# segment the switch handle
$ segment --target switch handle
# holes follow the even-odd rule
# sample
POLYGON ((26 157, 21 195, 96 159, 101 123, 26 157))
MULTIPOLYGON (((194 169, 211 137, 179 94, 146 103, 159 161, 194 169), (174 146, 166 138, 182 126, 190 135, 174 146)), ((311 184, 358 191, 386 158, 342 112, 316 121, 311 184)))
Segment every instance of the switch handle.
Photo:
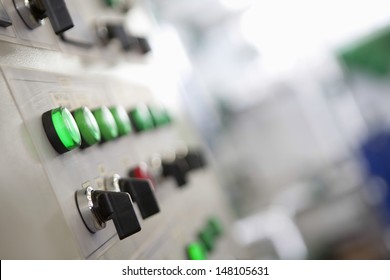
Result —
POLYGON ((186 154, 185 159, 187 162, 189 166, 189 169, 192 170, 202 168, 206 166, 206 162, 204 154, 200 151, 194 150, 196 151, 190 151, 186 154))
POLYGON ((178 187, 182 187, 186 185, 187 183, 187 176, 186 174, 189 169, 189 167, 187 163, 186 163, 184 159, 176 159, 175 161, 171 162, 164 162, 162 163, 163 169, 163 176, 168 177, 166 176, 170 176, 174 177, 178 187))
POLYGON ((134 210, 132 202, 128 193, 119 192, 99 191, 93 191, 92 195, 94 200, 94 205, 92 210, 98 215, 101 220, 107 221, 112 219, 113 221, 119 237, 121 240, 141 230, 141 228, 134 210))
POLYGON ((72 19, 66 6, 66 4, 64 0, 40 0, 44 6, 46 11, 46 16, 49 18, 55 33, 58 35, 73 27, 74 25, 72 19))
POLYGON ((150 50, 152 50, 148 40, 146 38, 142 37, 136 37, 136 40, 137 38, 139 48, 142 54, 146 54, 150 52, 152 51, 150 50))
POLYGON ((121 191, 129 193, 134 202, 136 202, 139 208, 142 218, 145 219, 151 216, 160 212, 160 209, 155 196, 151 182, 149 180, 130 178, 128 179, 120 179, 119 184, 121 191))
POLYGON ((120 41, 120 42, 122 46, 123 50, 128 51, 132 49, 137 43, 136 39, 130 36, 129 35, 126 31, 123 25, 119 24, 107 24, 106 26, 108 34, 108 37, 111 39, 115 38, 120 41))

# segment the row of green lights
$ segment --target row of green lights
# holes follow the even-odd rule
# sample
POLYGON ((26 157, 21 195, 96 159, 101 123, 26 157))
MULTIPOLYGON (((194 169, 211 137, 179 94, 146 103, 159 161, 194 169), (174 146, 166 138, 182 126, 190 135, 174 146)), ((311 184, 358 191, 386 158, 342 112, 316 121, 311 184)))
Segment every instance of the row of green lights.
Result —
POLYGON ((114 139, 118 137, 118 127, 113 116, 111 112, 107 107, 104 106, 99 108, 92 111, 93 114, 98 124, 101 134, 103 143, 104 142, 109 141, 114 139))
POLYGON ((207 253, 212 251, 214 249, 217 238, 221 236, 223 232, 223 229, 221 223, 217 217, 211 217, 207 222, 206 226, 199 232, 198 237, 198 241, 190 243, 187 247, 187 255, 188 259, 193 260, 203 260, 207 259, 207 253))
POLYGON ((170 123, 171 121, 171 119, 167 111, 164 107, 156 105, 154 105, 148 107, 149 111, 155 127, 157 127, 165 125, 170 123))
MULTIPOLYGON (((77 109, 71 113, 67 108, 61 107, 51 110, 42 115, 42 120, 46 134, 55 150, 61 154, 79 147, 85 148, 100 142, 109 141, 121 136, 129 134, 132 130, 131 122, 129 116, 124 108, 120 106, 115 106, 108 108, 104 106, 91 111, 86 107, 82 107, 77 109)), ((134 126, 137 131, 142 131, 157 127, 170 122, 170 119, 167 113, 163 114, 156 109, 146 107, 145 105, 141 105, 130 111, 134 126)))
POLYGON ((122 112, 123 108, 116 106, 109 109, 102 107, 91 112, 87 107, 82 107, 75 110, 71 113, 66 107, 59 107, 42 114, 42 120, 44 129, 48 138, 55 150, 59 153, 64 153, 79 147, 85 148, 100 142, 110 140, 126 134, 130 132, 129 127, 131 128, 130 121, 127 115, 127 120, 123 116, 122 112), (120 133, 118 131, 119 127, 120 133))
POLYGON ((123 1, 119 0, 105 0, 107 6, 112 7, 118 6, 118 5, 123 3, 123 1))
POLYGON ((146 106, 145 104, 141 104, 136 107, 129 112, 130 118, 133 123, 134 127, 137 132, 141 132, 153 129, 170 123, 171 119, 166 109, 160 106, 146 106))

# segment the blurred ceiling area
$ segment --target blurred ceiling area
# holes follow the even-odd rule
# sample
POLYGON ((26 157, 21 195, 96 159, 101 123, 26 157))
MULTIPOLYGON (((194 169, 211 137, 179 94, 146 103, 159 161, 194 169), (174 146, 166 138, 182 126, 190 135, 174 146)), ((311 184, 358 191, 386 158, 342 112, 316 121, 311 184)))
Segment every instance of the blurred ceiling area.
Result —
POLYGON ((377 0, 312 1, 306 0, 285 1, 281 0, 242 0, 150 0, 158 19, 173 25, 178 32, 197 72, 210 90, 212 95, 225 100, 234 107, 240 108, 264 98, 267 94, 260 94, 270 83, 290 76, 295 70, 321 64, 323 59, 333 55, 339 49, 359 38, 389 24, 390 18, 389 1, 377 0))

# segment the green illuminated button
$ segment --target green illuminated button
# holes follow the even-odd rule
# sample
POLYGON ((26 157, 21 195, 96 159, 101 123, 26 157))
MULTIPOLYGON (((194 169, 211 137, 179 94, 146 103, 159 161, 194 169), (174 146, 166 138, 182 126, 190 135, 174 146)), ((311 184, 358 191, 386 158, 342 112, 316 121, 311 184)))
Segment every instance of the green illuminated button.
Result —
POLYGON ((114 7, 121 3, 121 1, 119 0, 107 0, 105 1, 107 6, 114 7))
POLYGON ((164 124, 168 124, 172 122, 172 119, 170 115, 166 109, 164 111, 164 124))
POLYGON ((197 242, 193 242, 188 245, 186 250, 188 259, 191 260, 206 260, 207 258, 206 252, 205 251, 202 245, 197 242))
POLYGON ((93 114, 96 119, 97 122, 101 133, 102 139, 102 141, 107 141, 115 139, 118 135, 118 128, 116 124, 115 120, 109 109, 104 106, 99 108, 92 111, 93 114))
POLYGON ((42 116, 42 121, 45 132, 49 140, 53 147, 57 152, 61 154, 76 148, 81 145, 81 138, 79 130, 75 121, 72 115, 69 110, 64 107, 58 107, 58 108, 45 112, 42 116))
POLYGON ((88 147, 97 143, 101 141, 101 135, 99 127, 97 122, 94 116, 90 110, 86 107, 81 107, 72 112, 74 118, 76 122, 80 132, 82 138, 82 142, 81 147, 84 148, 88 147))
POLYGON ((145 131, 153 128, 154 126, 153 120, 149 110, 146 105, 142 104, 135 108, 130 111, 130 118, 136 131, 139 132, 145 131))
POLYGON ((223 233, 223 229, 221 223, 219 219, 215 217, 210 217, 208 221, 208 226, 212 232, 213 232, 214 236, 219 236, 223 233))
POLYGON ((167 124, 170 123, 171 120, 169 115, 167 111, 164 107, 155 105, 152 105, 148 107, 155 127, 159 127, 167 124))
POLYGON ((199 232, 198 237, 201 244, 203 244, 204 248, 208 251, 212 251, 214 248, 214 235, 212 231, 208 226, 201 231, 199 232))
POLYGON ((120 106, 113 106, 115 107, 111 107, 110 110, 115 120, 116 124, 118 128, 118 132, 119 136, 122 136, 127 134, 131 132, 131 123, 128 115, 124 108, 120 106))

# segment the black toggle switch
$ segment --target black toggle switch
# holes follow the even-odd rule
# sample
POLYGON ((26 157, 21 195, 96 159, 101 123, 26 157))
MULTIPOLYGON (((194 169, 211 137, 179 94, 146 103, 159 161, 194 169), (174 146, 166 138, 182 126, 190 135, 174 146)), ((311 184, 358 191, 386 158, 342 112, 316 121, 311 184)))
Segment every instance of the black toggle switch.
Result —
POLYGON ((137 218, 131 201, 127 193, 119 192, 95 191, 92 193, 92 197, 94 204, 92 210, 99 218, 105 222, 112 219, 113 221, 119 237, 119 239, 123 239, 141 230, 141 228, 137 218))
POLYGON ((144 55, 150 52, 151 50, 150 44, 146 38, 134 36, 127 31, 123 23, 114 23, 111 22, 107 23, 101 23, 97 25, 97 30, 98 36, 101 40, 103 44, 107 44, 113 39, 117 40, 121 43, 123 51, 136 51, 144 55))
POLYGON ((108 24, 106 25, 107 33, 108 40, 115 39, 119 40, 122 46, 123 50, 128 51, 134 48, 138 43, 137 39, 134 37, 129 36, 129 35, 122 24, 108 24))
POLYGON ((0 26, 3 27, 7 27, 13 24, 10 17, 9 16, 2 3, 0 1, 0 26))
POLYGON ((119 237, 121 240, 141 230, 141 227, 133 207, 132 201, 129 194, 125 192, 118 192, 94 190, 91 186, 87 188, 76 192, 76 200, 79 211, 84 223, 87 227, 93 233, 105 228, 107 221, 112 220, 114 224, 119 237))
POLYGON ((142 54, 146 54, 150 52, 151 51, 151 47, 148 40, 146 38, 142 37, 136 37, 136 38, 138 42, 138 47, 140 51, 142 54))
POLYGON ((15 6, 20 16, 24 22, 30 29, 34 29, 42 25, 42 20, 47 17, 50 21, 54 31, 56 34, 60 34, 73 27, 74 25, 71 17, 67 8, 64 0, 13 0, 15 6))
POLYGON ((142 218, 145 219, 151 216, 160 212, 160 211, 154 192, 151 182, 149 180, 130 178, 126 179, 119 179, 120 191, 129 193, 133 201, 138 205, 142 218))
POLYGON ((163 170, 162 174, 165 178, 170 176, 174 177, 178 187, 182 187, 186 185, 187 183, 187 173, 189 169, 188 163, 186 162, 184 158, 178 158, 173 161, 163 161, 162 164, 163 170))
MULTIPOLYGON (((62 33, 69 29, 73 27, 73 22, 65 3, 64 0, 41 0, 45 8, 45 15, 49 18, 52 25, 55 33, 58 34, 62 33)), ((35 0, 38 1, 39 3, 39 0, 35 0)))
POLYGON ((191 150, 185 155, 184 159, 186 160, 186 161, 189 167, 189 170, 193 170, 202 168, 206 166, 206 163, 204 155, 201 151, 191 150))

